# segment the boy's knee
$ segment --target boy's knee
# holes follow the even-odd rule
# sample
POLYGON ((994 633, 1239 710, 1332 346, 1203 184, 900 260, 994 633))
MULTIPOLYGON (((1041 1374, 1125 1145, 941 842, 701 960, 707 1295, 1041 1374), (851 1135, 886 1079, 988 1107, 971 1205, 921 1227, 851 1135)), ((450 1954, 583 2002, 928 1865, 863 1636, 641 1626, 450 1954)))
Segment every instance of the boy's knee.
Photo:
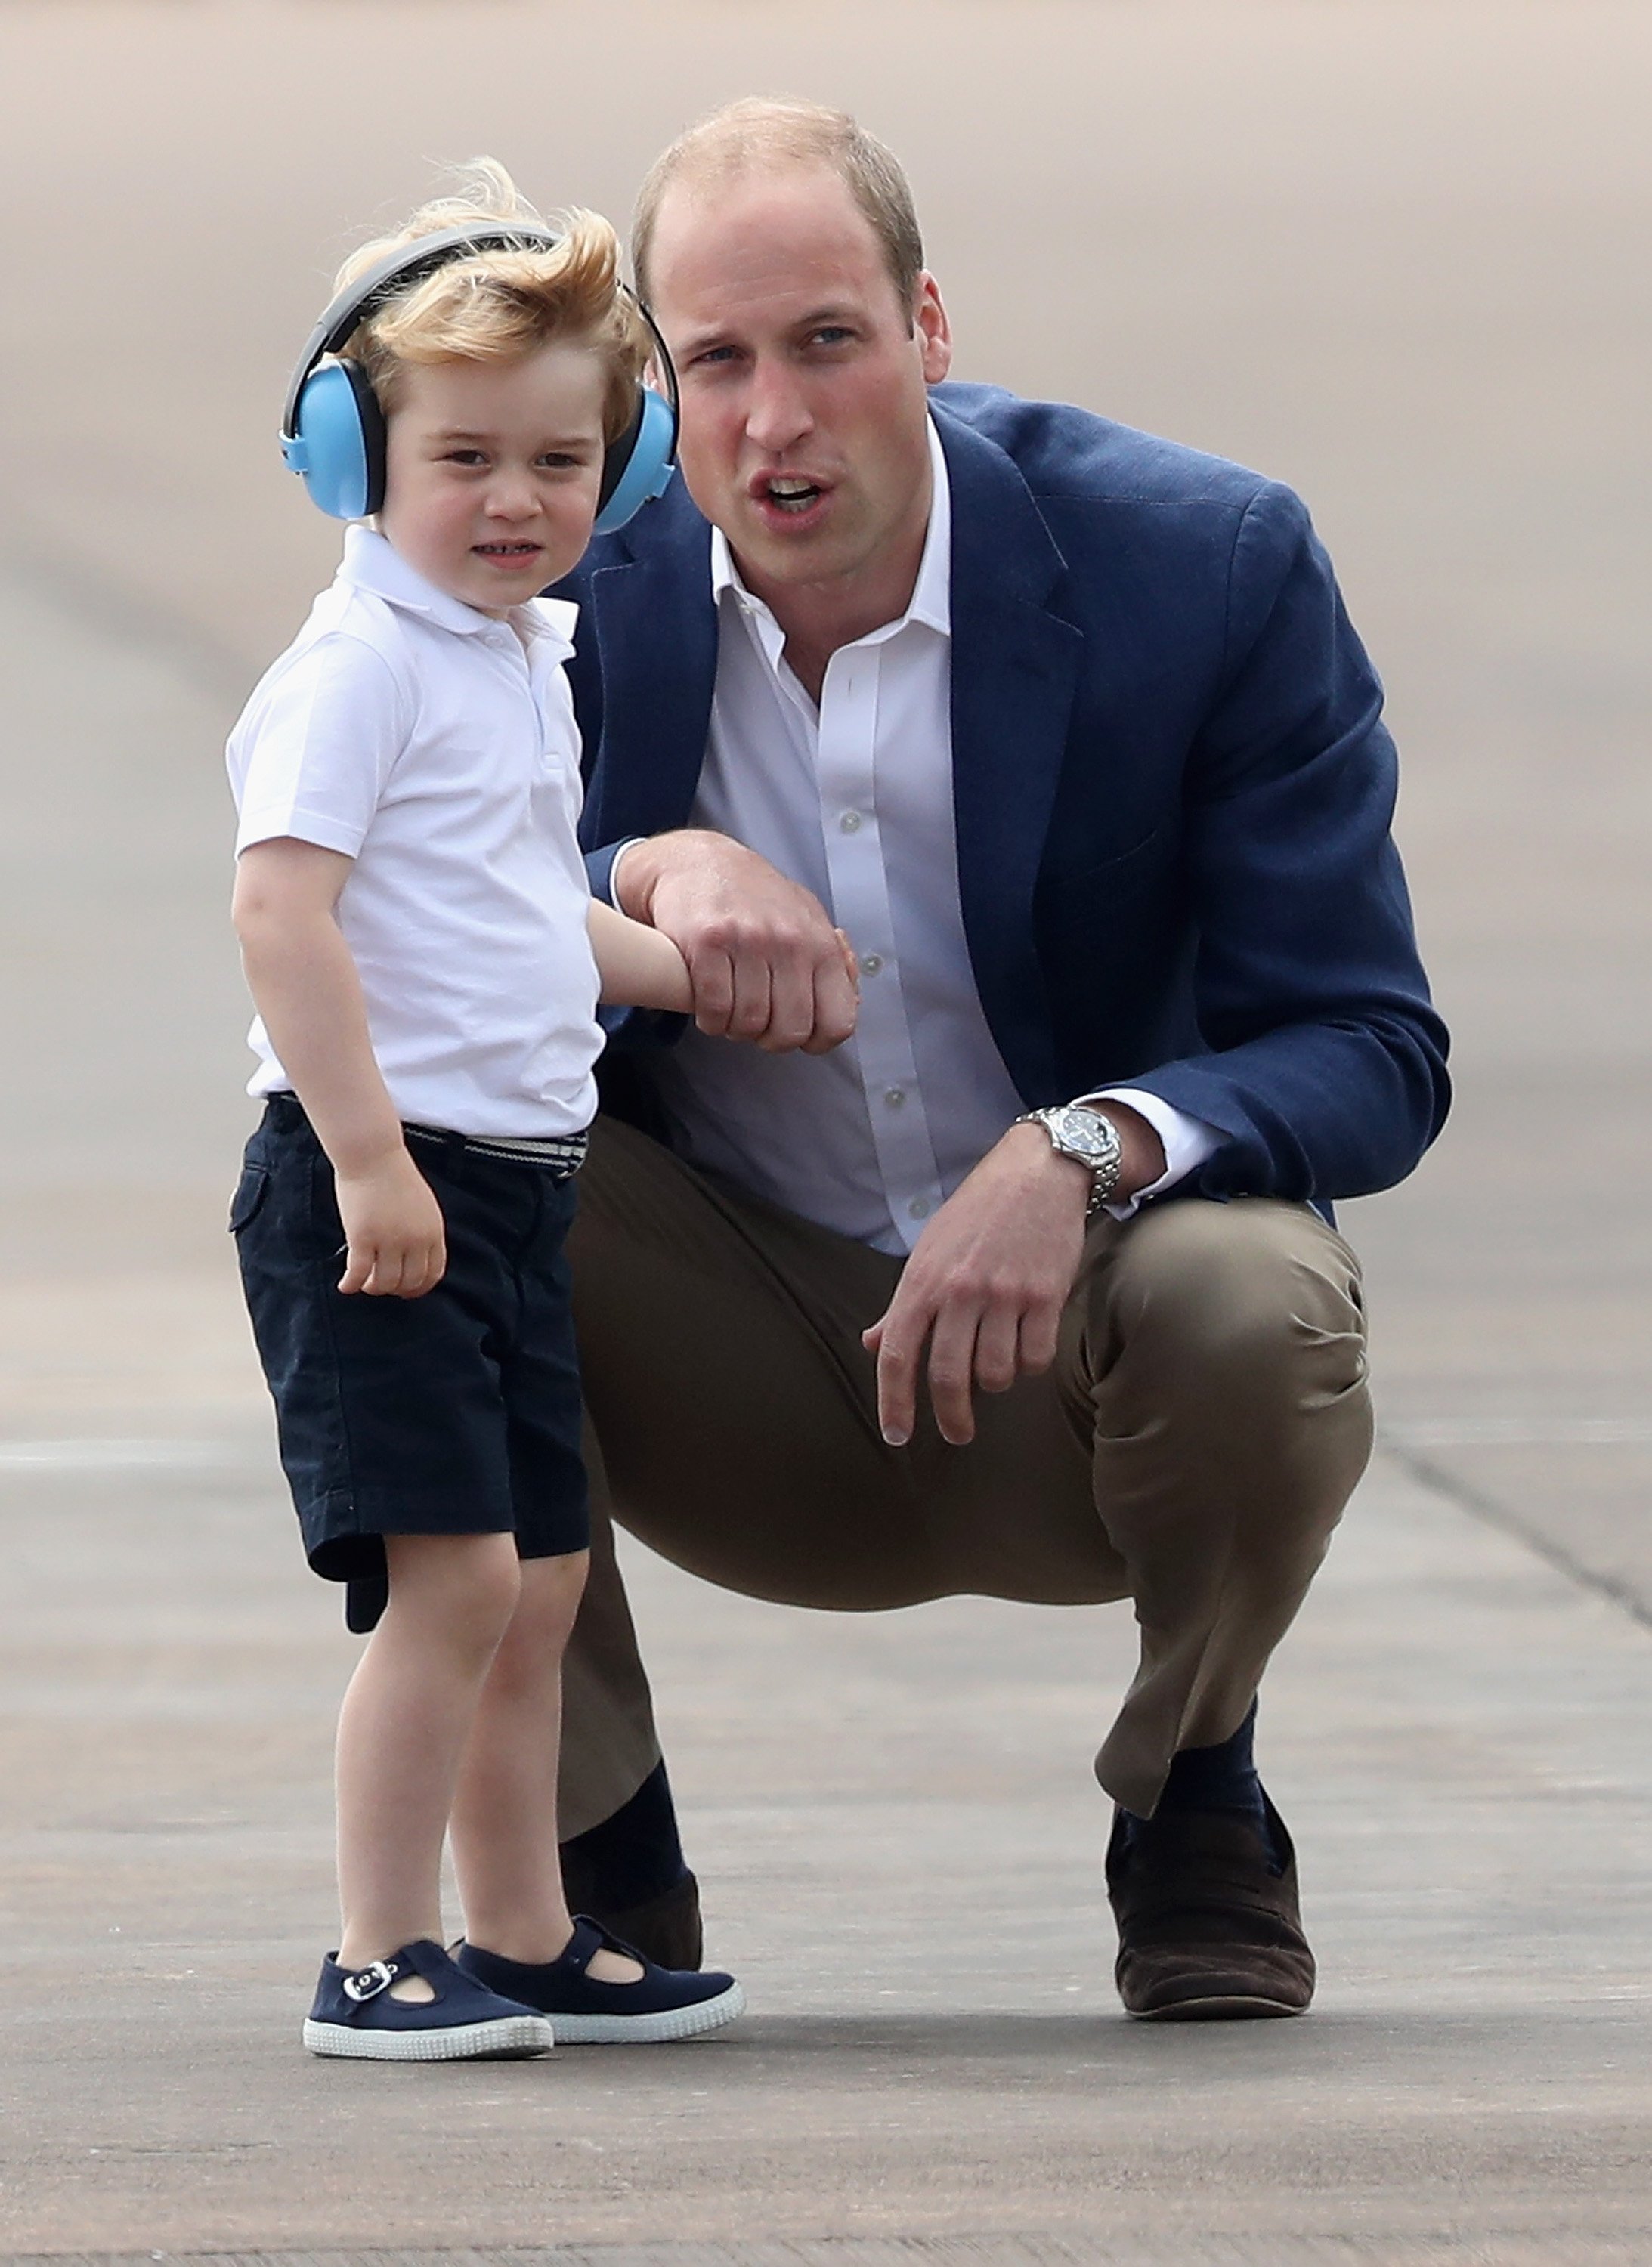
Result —
POLYGON ((459 1536, 387 1536, 385 1540, 389 1574, 389 1601, 385 1617, 429 1623, 446 1632, 451 1642, 488 1651, 498 1645, 518 1608, 522 1579, 513 1537, 507 1533, 459 1536))
POLYGON ((564 1643, 576 1618, 589 1573, 590 1552, 582 1552, 523 1561, 518 1618, 531 1619, 548 1640, 564 1643))

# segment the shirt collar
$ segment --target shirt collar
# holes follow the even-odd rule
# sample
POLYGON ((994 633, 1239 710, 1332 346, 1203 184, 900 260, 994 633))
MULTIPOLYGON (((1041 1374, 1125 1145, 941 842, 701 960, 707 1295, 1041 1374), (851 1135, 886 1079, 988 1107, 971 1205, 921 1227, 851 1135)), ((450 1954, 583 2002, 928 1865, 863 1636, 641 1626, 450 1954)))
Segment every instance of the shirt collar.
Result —
MULTIPOLYGON (((902 616, 855 642, 881 642, 916 621, 950 638, 951 527, 950 481, 944 453, 932 418, 926 422, 932 477, 932 503, 923 551, 911 600, 902 616)), ((711 535, 711 590, 715 605, 726 591, 732 591, 744 609, 752 615, 767 650, 773 644, 772 660, 776 660, 783 640, 769 608, 745 588, 723 531, 714 525, 711 535)))
POLYGON ((562 649, 555 657, 562 660, 571 655, 578 606, 568 601, 537 598, 512 611, 510 625, 445 593, 415 569, 381 533, 358 523, 347 528, 343 554, 335 580, 375 594, 397 608, 424 616, 441 627, 459 635, 478 635, 508 627, 519 627, 532 644, 554 643, 562 649))

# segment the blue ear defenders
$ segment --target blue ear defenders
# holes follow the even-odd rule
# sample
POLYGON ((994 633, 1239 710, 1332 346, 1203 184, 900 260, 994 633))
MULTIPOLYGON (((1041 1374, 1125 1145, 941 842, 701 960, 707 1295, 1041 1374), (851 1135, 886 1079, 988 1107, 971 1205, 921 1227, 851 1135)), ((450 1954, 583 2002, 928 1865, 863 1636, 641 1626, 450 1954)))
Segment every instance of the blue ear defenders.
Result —
MULTIPOLYGON (((328 515, 346 521, 370 517, 382 508, 385 494, 385 429, 383 413, 364 371, 353 363, 333 360, 363 320, 388 301, 449 262, 481 251, 551 247, 560 240, 553 232, 503 224, 496 229, 466 226, 427 234, 375 263, 329 304, 315 326, 290 384, 283 415, 280 442, 284 460, 302 479, 312 500, 328 515)), ((663 495, 674 472, 679 391, 672 358, 648 309, 637 301, 638 309, 654 338, 657 363, 667 386, 665 397, 639 385, 635 410, 625 432, 606 450, 594 533, 608 534, 626 524, 644 503, 663 495)))

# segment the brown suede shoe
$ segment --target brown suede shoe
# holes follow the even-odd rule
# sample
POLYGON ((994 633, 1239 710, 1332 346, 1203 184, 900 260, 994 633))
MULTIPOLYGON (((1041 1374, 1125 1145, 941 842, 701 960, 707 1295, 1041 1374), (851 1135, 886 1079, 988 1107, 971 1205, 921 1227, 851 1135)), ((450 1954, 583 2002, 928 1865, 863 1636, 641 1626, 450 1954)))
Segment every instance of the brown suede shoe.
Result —
POLYGON ((687 1870, 670 1889, 636 1905, 612 1912, 591 1908, 591 1915, 606 1929, 661 1966, 679 1970, 699 1970, 703 1955, 703 1938, 696 1877, 687 1870))
POLYGON ((1301 1928, 1294 1847, 1275 1808, 1264 1794, 1269 1827, 1285 1864, 1275 1873, 1263 1837, 1252 1823, 1234 1813, 1172 1812, 1133 1825, 1127 1842, 1123 1814, 1116 1814, 1106 1860, 1107 1889, 1120 1934, 1115 1978, 1127 2011, 1133 2016, 1161 2020, 1222 2020, 1295 2015, 1308 2008, 1315 1985, 1316 1962, 1301 1928))

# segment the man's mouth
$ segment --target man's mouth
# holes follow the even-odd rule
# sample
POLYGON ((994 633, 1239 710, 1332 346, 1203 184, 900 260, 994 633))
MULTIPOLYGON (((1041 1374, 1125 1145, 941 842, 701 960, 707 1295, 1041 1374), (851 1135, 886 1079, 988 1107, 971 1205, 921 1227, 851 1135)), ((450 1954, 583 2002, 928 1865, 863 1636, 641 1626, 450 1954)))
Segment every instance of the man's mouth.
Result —
POLYGON ((757 492, 760 499, 784 514, 800 516, 819 502, 825 492, 819 485, 801 475, 770 475, 759 481, 757 492))

